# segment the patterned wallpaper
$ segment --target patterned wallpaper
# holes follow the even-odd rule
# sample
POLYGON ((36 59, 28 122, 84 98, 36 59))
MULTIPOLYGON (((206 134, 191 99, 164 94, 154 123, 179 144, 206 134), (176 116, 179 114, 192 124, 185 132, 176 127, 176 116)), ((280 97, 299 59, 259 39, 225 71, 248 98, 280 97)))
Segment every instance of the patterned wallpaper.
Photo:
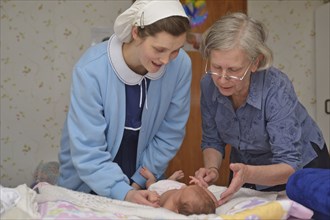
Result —
POLYGON ((315 82, 314 41, 315 32, 314 31, 314 10, 319 6, 323 4, 324 0, 248 0, 248 11, 249 15, 263 22, 266 26, 269 32, 268 39, 268 44, 274 52, 274 65, 287 74, 293 83, 297 94, 300 100, 307 109, 310 114, 315 118, 316 110, 315 82))
MULTIPOLYGON (((13 187, 23 183, 31 184, 33 172, 39 162, 57 160, 61 130, 68 106, 72 67, 80 56, 103 31, 107 31, 112 25, 117 15, 131 4, 131 0, 93 0, 88 1, 60 0, 1 0, 0 6, 1 12, 1 52, 1 125, 0 184, 9 187, 13 187)), ((250 15, 265 22, 270 31, 269 42, 274 51, 275 57, 275 65, 287 72, 294 83, 298 96, 311 114, 315 115, 315 82, 313 54, 314 44, 313 13, 315 8, 324 2, 321 0, 248 0, 248 11, 250 15)))
POLYGON ((28 0, 1 0, 1 131, 1 163, 0 170, 1 180, 0 185, 13 186, 24 183, 31 184, 32 176, 34 170, 40 161, 48 161, 57 160, 61 131, 69 102, 69 90, 73 65, 81 55, 102 32, 112 27, 116 17, 131 4, 132 0, 92 0, 88 1, 28 0))

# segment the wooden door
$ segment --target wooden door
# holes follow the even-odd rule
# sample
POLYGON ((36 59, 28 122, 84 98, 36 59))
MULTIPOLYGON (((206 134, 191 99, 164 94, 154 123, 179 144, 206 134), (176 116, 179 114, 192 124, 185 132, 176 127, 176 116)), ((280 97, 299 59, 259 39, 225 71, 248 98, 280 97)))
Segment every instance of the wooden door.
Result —
MULTIPOLYGON (((189 176, 194 176, 195 171, 201 167, 203 167, 203 159, 200 145, 201 141, 201 124, 200 101, 200 87, 199 85, 201 77, 204 73, 204 62, 199 52, 197 51, 187 51, 192 61, 192 66, 193 74, 191 92, 191 110, 190 115, 186 129, 186 135, 181 148, 175 157, 170 163, 166 173, 167 176, 180 169, 184 171, 185 175, 184 179, 181 181, 187 184, 189 183, 189 176)), ((222 16, 229 12, 234 12, 238 11, 246 13, 247 8, 247 4, 246 0, 206 0, 206 5, 208 13, 208 18, 203 24, 192 29, 192 32, 202 33, 222 16)), ((222 164, 220 171, 220 177, 215 185, 227 186, 228 181, 229 170, 228 166, 229 162, 230 147, 226 147, 226 157, 222 164)), ((186 0, 182 0, 183 4, 186 0)))

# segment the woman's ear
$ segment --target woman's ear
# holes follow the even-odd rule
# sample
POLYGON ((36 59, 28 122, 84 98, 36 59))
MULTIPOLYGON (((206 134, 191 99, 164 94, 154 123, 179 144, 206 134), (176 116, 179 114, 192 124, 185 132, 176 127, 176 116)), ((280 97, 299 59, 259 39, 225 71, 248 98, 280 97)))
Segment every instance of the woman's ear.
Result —
POLYGON ((137 26, 133 26, 131 32, 133 41, 134 40, 135 40, 139 37, 138 32, 138 27, 137 26))
POLYGON ((258 70, 260 61, 264 59, 264 57, 261 53, 258 57, 257 55, 257 59, 256 57, 255 60, 254 60, 251 68, 251 72, 256 72, 258 70))

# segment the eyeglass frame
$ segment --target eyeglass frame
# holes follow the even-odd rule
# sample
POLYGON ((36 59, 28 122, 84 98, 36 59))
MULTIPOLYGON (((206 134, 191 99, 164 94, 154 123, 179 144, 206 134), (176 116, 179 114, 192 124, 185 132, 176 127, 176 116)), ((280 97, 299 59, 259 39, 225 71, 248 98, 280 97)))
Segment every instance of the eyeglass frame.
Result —
POLYGON ((245 77, 248 71, 255 60, 254 57, 248 66, 244 73, 241 77, 229 75, 219 73, 215 72, 209 70, 208 72, 207 67, 208 59, 206 62, 205 69, 205 73, 208 74, 218 76, 220 78, 224 77, 227 80, 233 80, 231 79, 242 81, 245 77))

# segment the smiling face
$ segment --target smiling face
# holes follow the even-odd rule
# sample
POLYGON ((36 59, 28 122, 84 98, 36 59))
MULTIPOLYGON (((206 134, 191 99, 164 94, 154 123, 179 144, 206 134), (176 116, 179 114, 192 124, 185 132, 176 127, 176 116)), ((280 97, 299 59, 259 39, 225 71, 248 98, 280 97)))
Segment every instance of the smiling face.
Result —
MULTIPOLYGON (((132 70, 140 74, 144 74, 148 72, 153 73, 158 71, 161 67, 169 62, 173 59, 176 58, 179 52, 180 48, 182 48, 185 42, 186 38, 186 32, 178 36, 174 36, 166 32, 159 32, 153 36, 149 36, 142 39, 137 34, 137 29, 133 30, 133 37, 134 41, 129 44, 127 48, 128 53, 126 53, 125 60, 132 70)), ((124 48, 124 57, 125 55, 125 46, 124 48)))

